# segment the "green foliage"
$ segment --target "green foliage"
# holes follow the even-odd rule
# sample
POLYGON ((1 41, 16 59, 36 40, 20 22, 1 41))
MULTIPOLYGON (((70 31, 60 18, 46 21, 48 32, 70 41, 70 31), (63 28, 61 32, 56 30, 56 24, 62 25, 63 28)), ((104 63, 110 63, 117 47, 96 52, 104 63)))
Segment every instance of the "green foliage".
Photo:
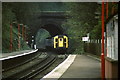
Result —
POLYGON ((90 33, 90 39, 101 39, 101 31, 102 33, 101 24, 103 22, 99 21, 98 24, 99 25, 96 25, 92 31, 90 33))
MULTIPOLYGON (((10 52, 9 48, 10 49, 10 25, 9 24, 6 24, 5 28, 6 27, 6 30, 4 32, 2 32, 3 34, 2 34, 2 48, 3 50, 2 51, 4 54, 5 52, 10 52)), ((13 28, 12 28, 12 45, 13 45, 12 51, 17 51, 18 50, 18 31, 17 29, 16 26, 13 26, 13 28)), ((20 38, 20 45, 21 45, 21 47, 20 50, 26 50, 26 49, 30 49, 25 42, 22 37, 20 38)), ((21 35, 20 36, 21 36, 21 35)))
MULTIPOLYGON (((97 15, 100 17, 98 20, 98 24, 96 25, 95 26, 91 31, 90 34, 90 39, 101 39, 101 33, 102 29, 101 28, 102 24, 101 26, 102 21, 101 20, 101 15, 97 15)), ((108 11, 108 16, 109 18, 112 14, 113 16, 112 11, 112 7, 114 7, 114 11, 117 12, 118 12, 118 4, 116 4, 118 3, 114 4, 111 2, 109 2, 108 5, 108 9, 109 13, 108 11)), ((97 8, 97 12, 101 13, 101 5, 97 8)), ((106 14, 104 20, 105 22, 106 20, 106 14)), ((105 10, 106 12, 106 7, 105 10)), ((106 30, 106 27, 105 28, 106 30)))
POLYGON ((2 17, 3 15, 2 20, 2 47, 3 51, 2 49, 3 53, 4 51, 8 52, 9 50, 9 46, 6 46, 10 44, 9 40, 10 38, 10 22, 12 22, 12 21, 15 17, 14 13, 12 12, 8 5, 9 4, 4 4, 3 6, 2 17))
POLYGON ((94 25, 98 24, 97 23, 97 20, 94 18, 95 14, 95 10, 96 12, 98 5, 97 7, 97 3, 87 2, 88 3, 81 2, 77 2, 79 3, 66 3, 69 7, 71 11, 69 12, 71 13, 66 13, 72 17, 72 19, 76 20, 79 24, 80 21, 80 23, 85 24, 87 23, 89 26, 87 28, 88 33, 89 31, 89 30, 93 29, 94 25))
POLYGON ((39 12, 39 8, 38 3, 22 2, 17 2, 15 3, 8 3, 13 6, 10 7, 12 7, 12 11, 15 13, 17 21, 20 23, 27 24, 28 25, 32 25, 30 23, 31 21, 31 23, 35 21, 34 18, 36 16, 32 16, 39 12))
POLYGON ((66 3, 64 4, 70 8, 70 12, 66 12, 67 15, 71 17, 72 18, 67 19, 67 22, 66 22, 61 26, 65 27, 66 31, 66 32, 68 35, 70 39, 68 40, 70 41, 69 52, 73 52, 75 54, 82 54, 84 52, 84 48, 82 38, 83 36, 87 36, 85 35, 92 30, 97 23, 96 19, 94 18, 95 14, 94 14, 97 8, 97 4, 95 3, 66 3))
POLYGON ((84 36, 86 34, 85 30, 83 32, 83 28, 84 29, 86 29, 81 27, 86 26, 87 26, 87 24, 83 25, 79 22, 78 24, 77 20, 75 23, 74 20, 70 19, 68 19, 68 22, 63 24, 63 27, 66 27, 67 30, 66 31, 67 35, 68 33, 69 39, 69 43, 70 41, 69 48, 68 50, 70 50, 67 52, 72 53, 70 52, 78 53, 82 53, 83 51, 83 49, 82 44, 83 44, 81 40, 82 36, 84 36))
MULTIPOLYGON (((2 51, 3 53, 10 52, 10 25, 13 21, 18 20, 15 18, 17 18, 15 13, 13 12, 13 8, 11 7, 13 7, 12 3, 3 3, 2 10, 2 17, 3 15, 2 20, 2 51)), ((18 34, 17 25, 13 25, 12 30, 12 38, 13 44, 12 42, 13 47, 13 51, 19 50, 18 49, 18 34)), ((21 49, 20 50, 26 49, 30 49, 22 38, 20 40, 21 44, 19 45, 21 45, 21 49)))

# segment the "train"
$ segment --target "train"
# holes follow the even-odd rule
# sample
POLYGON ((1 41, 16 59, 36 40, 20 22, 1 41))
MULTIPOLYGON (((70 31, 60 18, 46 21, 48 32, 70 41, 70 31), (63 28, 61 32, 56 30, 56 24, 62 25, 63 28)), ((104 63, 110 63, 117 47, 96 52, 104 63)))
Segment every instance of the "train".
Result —
POLYGON ((45 46, 46 44, 46 49, 50 51, 53 51, 59 54, 63 54, 66 53, 69 46, 69 42, 68 37, 67 35, 57 35, 53 37, 46 38, 46 42, 45 46))

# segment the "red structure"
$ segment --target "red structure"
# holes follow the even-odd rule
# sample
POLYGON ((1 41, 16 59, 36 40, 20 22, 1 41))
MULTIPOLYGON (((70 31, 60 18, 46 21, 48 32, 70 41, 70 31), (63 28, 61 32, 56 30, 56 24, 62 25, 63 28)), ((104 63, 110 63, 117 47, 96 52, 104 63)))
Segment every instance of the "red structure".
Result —
POLYGON ((18 24, 18 49, 20 49, 20 24, 18 24))
MULTIPOLYGON (((102 80, 106 79, 107 80, 117 80, 118 76, 118 45, 117 47, 118 43, 117 43, 118 41, 118 35, 117 37, 118 33, 118 16, 117 7, 117 3, 113 2, 112 1, 112 6, 110 7, 108 7, 108 2, 106 2, 106 9, 104 9, 104 0, 103 0, 102 5, 102 19, 101 17, 102 23, 102 46, 101 61, 101 70, 102 80), (106 25, 106 48, 107 52, 106 50, 106 56, 104 50, 105 50, 104 47, 104 39, 105 41, 104 37, 105 39, 104 34, 104 29, 106 25), (106 20, 104 17, 105 16, 104 13, 105 11, 103 10, 106 10, 106 20), (105 25, 104 21, 105 22, 107 23, 105 25), (109 10, 108 12, 108 8, 110 8, 109 10), (105 19, 105 21, 103 20, 105 19)), ((109 4, 111 4, 110 2, 109 4)))
POLYGON ((24 39, 26 42, 26 28, 24 26, 24 39))
POLYGON ((27 39, 27 27, 25 25, 24 30, 24 39, 27 43, 28 40, 27 39))
POLYGON ((13 48, 12 41, 13 41, 12 38, 12 24, 10 24, 10 51, 12 51, 12 46, 13 48))
POLYGON ((101 17, 102 21, 101 19, 102 23, 102 47, 101 60, 101 74, 102 78, 101 76, 102 80, 106 79, 105 78, 105 64, 104 51, 104 0, 102 2, 102 19, 101 17))
POLYGON ((24 34, 24 24, 22 27, 22 37, 25 41, 24 34))

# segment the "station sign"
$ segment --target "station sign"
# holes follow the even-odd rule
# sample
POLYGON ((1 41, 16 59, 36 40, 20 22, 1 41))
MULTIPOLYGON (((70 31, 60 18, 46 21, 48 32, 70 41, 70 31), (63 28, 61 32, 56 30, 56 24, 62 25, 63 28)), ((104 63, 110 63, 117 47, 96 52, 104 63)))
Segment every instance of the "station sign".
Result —
POLYGON ((89 37, 82 37, 82 41, 88 41, 89 39, 89 37))

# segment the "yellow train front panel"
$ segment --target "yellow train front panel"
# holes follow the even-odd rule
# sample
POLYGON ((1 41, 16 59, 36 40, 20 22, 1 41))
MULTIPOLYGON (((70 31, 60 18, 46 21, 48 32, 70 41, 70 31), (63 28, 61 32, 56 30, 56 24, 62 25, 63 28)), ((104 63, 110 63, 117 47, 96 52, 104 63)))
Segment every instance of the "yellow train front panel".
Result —
POLYGON ((63 38, 59 38, 58 41, 58 47, 64 47, 63 40, 63 38))
POLYGON ((63 48, 68 48, 68 37, 64 35, 58 35, 54 37, 54 48, 60 48, 65 47, 63 48))
POLYGON ((58 43, 58 36, 55 36, 54 39, 54 48, 56 48, 58 43))
POLYGON ((67 45, 65 45, 67 49, 68 47, 68 37, 67 36, 63 36, 64 38, 64 43, 67 45))

